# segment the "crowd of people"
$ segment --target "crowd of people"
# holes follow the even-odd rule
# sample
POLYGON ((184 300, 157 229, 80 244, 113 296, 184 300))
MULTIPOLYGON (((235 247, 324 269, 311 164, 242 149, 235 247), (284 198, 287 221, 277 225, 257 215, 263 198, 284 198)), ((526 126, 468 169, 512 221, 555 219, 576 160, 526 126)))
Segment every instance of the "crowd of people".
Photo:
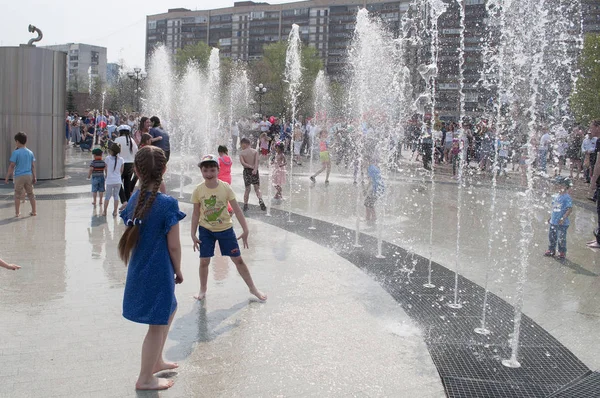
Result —
MULTIPOLYGON (((93 204, 96 205, 98 193, 100 205, 105 207, 103 212, 106 216, 109 200, 114 197, 115 209, 113 216, 117 216, 117 198, 115 192, 115 184, 119 185, 118 198, 121 203, 121 210, 125 208, 129 200, 138 180, 133 167, 135 156, 139 149, 149 145, 155 146, 163 150, 168 163, 170 156, 170 138, 168 133, 162 128, 160 119, 156 116, 148 117, 135 114, 123 115, 117 112, 107 111, 103 113, 86 110, 81 116, 76 112, 66 113, 65 120, 65 134, 67 145, 72 145, 93 153, 94 157, 91 163, 88 178, 92 180, 93 204), (120 178, 116 181, 115 174, 119 174, 120 178), (102 155, 108 155, 104 160, 102 155)), ((159 189, 166 191, 163 183, 159 189)))
POLYGON ((461 160, 466 167, 474 167, 478 174, 495 172, 499 176, 508 176, 507 169, 520 172, 522 185, 526 185, 526 176, 527 166, 531 165, 535 174, 543 176, 558 176, 568 168, 571 179, 583 179, 589 183, 596 160, 596 139, 579 125, 574 125, 570 132, 560 126, 552 130, 546 125, 541 125, 535 135, 528 140, 522 125, 517 124, 497 130, 497 126, 487 120, 483 119, 476 123, 466 122, 461 125, 456 122, 445 122, 437 120, 433 123, 426 121, 425 126, 417 119, 413 119, 406 126, 404 140, 404 150, 412 151, 411 158, 417 161, 422 158, 424 168, 430 170, 433 165, 452 164, 452 174, 456 177, 461 160))

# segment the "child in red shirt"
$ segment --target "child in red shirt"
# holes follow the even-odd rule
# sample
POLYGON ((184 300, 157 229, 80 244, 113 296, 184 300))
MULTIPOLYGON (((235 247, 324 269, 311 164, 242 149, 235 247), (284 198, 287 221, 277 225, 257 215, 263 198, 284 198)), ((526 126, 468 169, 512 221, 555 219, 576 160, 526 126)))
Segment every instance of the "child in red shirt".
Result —
MULTIPOLYGON (((232 160, 228 155, 228 150, 226 146, 220 145, 218 148, 219 157, 218 161, 219 165, 219 169, 218 180, 225 182, 230 185, 232 180, 231 175, 232 160)), ((233 212, 232 206, 228 204, 228 211, 231 215, 233 212)))

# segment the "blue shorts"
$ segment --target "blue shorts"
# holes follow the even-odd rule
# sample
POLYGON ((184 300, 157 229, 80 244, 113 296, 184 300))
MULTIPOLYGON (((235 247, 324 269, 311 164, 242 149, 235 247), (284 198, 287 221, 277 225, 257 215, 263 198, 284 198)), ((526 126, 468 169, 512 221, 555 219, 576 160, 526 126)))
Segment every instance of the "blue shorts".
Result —
POLYGON ((105 177, 103 176, 92 176, 91 181, 92 188, 92 192, 105 192, 105 177))
POLYGON ((241 255, 236 236, 232 227, 224 231, 218 232, 213 232, 199 225, 199 233, 198 237, 201 242, 200 247, 200 258, 209 258, 214 256, 215 242, 219 242, 220 251, 223 256, 238 257, 241 255))

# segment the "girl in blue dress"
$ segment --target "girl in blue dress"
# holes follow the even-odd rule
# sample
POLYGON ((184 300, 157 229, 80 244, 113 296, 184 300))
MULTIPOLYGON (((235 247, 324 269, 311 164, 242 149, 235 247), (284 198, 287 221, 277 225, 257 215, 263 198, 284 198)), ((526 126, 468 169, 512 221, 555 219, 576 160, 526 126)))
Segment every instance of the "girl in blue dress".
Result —
POLYGON ((143 343, 141 368, 135 389, 144 390, 163 390, 172 386, 174 381, 154 376, 160 371, 177 368, 177 364, 164 361, 162 354, 167 335, 177 307, 177 303, 174 292, 176 284, 182 283, 183 279, 180 267, 181 253, 178 222, 186 216, 179 209, 177 200, 159 192, 167 161, 163 150, 153 146, 147 146, 137 152, 134 162, 134 170, 140 181, 140 188, 130 199, 121 216, 127 228, 119 242, 118 248, 121 259, 129 265, 124 293, 123 308, 123 316, 131 321, 150 325, 143 343))

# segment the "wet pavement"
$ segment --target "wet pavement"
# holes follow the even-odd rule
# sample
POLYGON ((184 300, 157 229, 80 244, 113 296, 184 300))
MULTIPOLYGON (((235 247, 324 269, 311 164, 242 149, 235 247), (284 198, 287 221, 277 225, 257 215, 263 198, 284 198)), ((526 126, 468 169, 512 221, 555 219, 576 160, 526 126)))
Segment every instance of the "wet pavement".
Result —
MULTIPOLYGON (((198 259, 187 236, 190 226, 189 216, 181 223, 184 281, 176 290, 179 306, 165 349, 165 358, 179 362, 180 368, 171 375, 177 382, 171 390, 159 393, 136 393, 133 387, 138 373, 141 343, 147 327, 124 320, 120 313, 126 269, 117 257, 116 246, 124 227, 119 219, 101 217, 91 204, 85 175, 88 156, 69 150, 69 180, 60 182, 43 182, 37 188, 39 216, 14 219, 12 201, 7 187, 1 190, 0 220, 3 245, 2 258, 24 267, 19 271, 0 270, 0 315, 3 337, 0 341, 0 396, 15 397, 119 397, 140 396, 205 397, 224 396, 256 397, 295 396, 402 396, 441 397, 445 395, 441 381, 424 342, 422 331, 378 282, 330 249, 295 234, 249 217, 250 249, 242 251, 257 284, 270 296, 266 304, 253 301, 231 262, 224 258, 216 257, 211 265, 208 298, 201 304, 191 298, 198 289, 198 259)), ((196 169, 186 180, 200 182, 199 173, 196 169)), ((191 216, 191 204, 181 202, 181 209, 191 216)), ((234 186, 239 194, 241 179, 236 170, 234 186)), ((175 188, 179 180, 171 178, 168 188, 175 188)), ((22 213, 29 211, 26 203, 22 213)))
MULTIPOLYGON (((292 228, 279 228, 250 215, 251 248, 243 252, 258 285, 270 295, 266 305, 252 301, 232 264, 221 257, 212 262, 208 298, 202 305, 190 298, 198 289, 197 262, 188 237, 189 217, 182 222, 184 284, 177 287, 179 307, 165 350, 167 359, 179 361, 175 387, 159 396, 445 396, 443 385, 424 342, 429 332, 408 315, 372 274, 366 273, 321 242, 308 240, 292 228)), ((24 266, 19 272, 0 271, 2 334, 0 357, 5 365, 0 370, 0 396, 135 396, 133 387, 139 368, 139 355, 145 328, 122 319, 120 309, 126 269, 116 256, 116 245, 123 230, 120 220, 100 218, 92 207, 86 175, 89 156, 69 149, 67 179, 41 182, 36 188, 40 216, 12 219, 13 211, 10 187, 0 188, 0 218, 4 259, 24 266)), ((513 305, 518 281, 520 227, 519 218, 520 198, 518 189, 507 185, 497 190, 496 216, 490 214, 491 190, 486 182, 475 179, 468 183, 462 194, 459 249, 457 258, 457 185, 442 173, 434 189, 433 246, 429 245, 431 185, 428 176, 411 167, 390 176, 385 204, 378 212, 382 240, 424 257, 458 273, 480 287, 487 281, 491 293, 513 305), (488 258, 490 235, 493 240, 488 258)), ((577 203, 569 230, 567 262, 542 257, 547 244, 547 220, 551 197, 537 191, 534 224, 523 312, 592 370, 600 369, 599 350, 595 341, 600 323, 600 265, 597 252, 584 246, 595 226, 595 213, 586 202, 577 203)), ((356 195, 361 185, 353 186, 350 171, 334 168, 329 187, 323 184, 323 175, 311 186, 307 164, 294 170, 291 202, 289 186, 284 189, 284 202, 273 208, 302 215, 353 230, 356 224, 356 195)), ((180 208, 190 215, 189 195, 200 179, 198 168, 184 167, 184 193, 180 208)), ((167 178, 168 188, 178 197, 180 160, 173 158, 167 178)), ((452 295, 454 279, 432 273, 438 295, 452 295)), ((462 298, 466 284, 458 286, 465 309, 476 325, 479 302, 462 298)), ((241 201, 243 189, 240 167, 233 167, 233 187, 241 201)), ((361 223, 361 232, 376 238, 379 230, 361 223)), ((418 262, 414 275, 422 277, 423 264, 418 262)), ((263 189, 266 197, 268 190, 263 172, 263 189)), ((253 192, 249 203, 257 203, 253 192)))

